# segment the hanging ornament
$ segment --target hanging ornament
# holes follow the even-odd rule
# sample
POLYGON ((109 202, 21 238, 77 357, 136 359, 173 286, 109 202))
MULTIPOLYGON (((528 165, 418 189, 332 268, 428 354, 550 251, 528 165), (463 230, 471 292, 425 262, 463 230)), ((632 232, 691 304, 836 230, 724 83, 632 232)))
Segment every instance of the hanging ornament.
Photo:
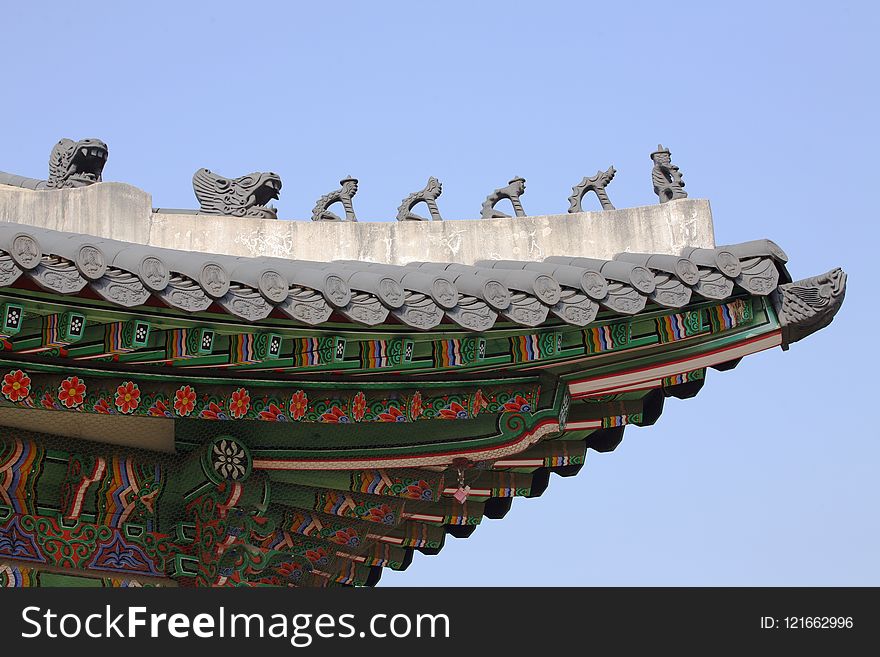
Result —
POLYGON ((454 499, 461 504, 464 504, 468 498, 471 489, 469 485, 465 485, 464 470, 460 465, 457 470, 458 474, 458 488, 453 494, 454 499))

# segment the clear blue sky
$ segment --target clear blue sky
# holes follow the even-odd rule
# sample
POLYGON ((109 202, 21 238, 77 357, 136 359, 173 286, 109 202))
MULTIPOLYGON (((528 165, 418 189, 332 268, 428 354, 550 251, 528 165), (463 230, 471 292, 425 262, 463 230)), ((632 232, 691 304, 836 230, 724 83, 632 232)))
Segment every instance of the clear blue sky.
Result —
POLYGON ((649 154, 659 141, 671 148, 691 196, 711 199, 718 243, 772 237, 788 252, 796 279, 843 266, 850 275, 846 303, 832 326, 784 353, 779 349, 747 358, 734 372, 710 372, 703 392, 691 401, 670 400, 657 426, 630 430, 615 453, 594 454, 576 479, 554 478, 542 499, 517 500, 504 521, 486 521, 469 540, 450 539, 439 557, 417 556, 407 573, 386 573, 381 583, 397 585, 880 585, 880 447, 874 374, 878 371, 876 306, 878 222, 878 4, 870 2, 630 2, 245 3, 3 2, 0 169, 44 178, 49 150, 59 137, 99 136, 111 145, 105 179, 129 182, 153 193, 154 206, 193 207, 190 175, 202 165, 232 177, 256 170, 276 170, 284 179, 280 216, 307 219, 316 199, 349 173, 362 181, 355 205, 361 219, 393 219, 400 200, 434 174, 445 183, 439 207, 448 218, 476 217, 485 195, 517 173, 529 179, 523 205, 532 214, 565 211, 572 184, 613 163, 619 172, 608 192, 618 208, 652 203, 649 154))

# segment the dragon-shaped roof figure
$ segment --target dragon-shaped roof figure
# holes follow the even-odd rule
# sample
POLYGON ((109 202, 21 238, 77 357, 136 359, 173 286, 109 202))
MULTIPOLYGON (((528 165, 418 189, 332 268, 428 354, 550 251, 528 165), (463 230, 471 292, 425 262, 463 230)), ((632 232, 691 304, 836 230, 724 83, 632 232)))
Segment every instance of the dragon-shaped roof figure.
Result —
POLYGON ((265 219, 277 219, 277 209, 269 204, 271 200, 278 199, 282 184, 281 179, 275 172, 255 172, 233 179, 223 177, 205 168, 196 171, 192 180, 194 192, 200 204, 199 214, 255 217, 265 219))
POLYGON ((78 141, 64 138, 55 144, 50 154, 48 179, 44 180, 29 178, 0 171, 0 184, 15 186, 37 190, 84 187, 102 181, 102 173, 108 157, 109 151, 107 144, 100 139, 88 138, 78 141))

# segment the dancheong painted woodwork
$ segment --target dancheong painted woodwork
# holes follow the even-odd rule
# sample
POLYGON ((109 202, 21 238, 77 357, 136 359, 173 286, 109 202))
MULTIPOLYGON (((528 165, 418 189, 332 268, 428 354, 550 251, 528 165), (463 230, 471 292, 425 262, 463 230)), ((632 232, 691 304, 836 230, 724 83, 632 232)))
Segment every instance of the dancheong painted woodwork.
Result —
MULTIPOLYGON (((416 551, 436 555, 448 535, 467 538, 485 518, 503 518, 515 498, 540 496, 554 475, 571 476, 583 467, 588 450, 613 451, 628 425, 653 425, 667 397, 693 398, 712 370, 729 370, 744 356, 797 341, 828 324, 842 303, 847 276, 840 270, 793 282, 782 249, 768 240, 658 254, 622 253, 609 260, 557 253, 540 259, 390 264, 186 252, 27 225, 2 217, 0 240, 0 585, 191 586, 323 586, 376 584, 383 568, 406 569, 416 551)), ((274 174, 230 181, 203 169, 196 182, 205 214, 233 212, 213 198, 213 189, 235 184, 277 196, 281 180, 274 174)), ((71 165, 88 169, 79 182, 98 183, 107 147, 78 146, 88 152, 71 165)), ((19 193, 52 195, 70 191, 34 184, 19 193)), ((403 216, 434 193, 401 205, 403 216)), ((244 211, 239 216, 274 217, 274 211, 244 211)), ((662 202, 677 204, 678 186, 662 202)))

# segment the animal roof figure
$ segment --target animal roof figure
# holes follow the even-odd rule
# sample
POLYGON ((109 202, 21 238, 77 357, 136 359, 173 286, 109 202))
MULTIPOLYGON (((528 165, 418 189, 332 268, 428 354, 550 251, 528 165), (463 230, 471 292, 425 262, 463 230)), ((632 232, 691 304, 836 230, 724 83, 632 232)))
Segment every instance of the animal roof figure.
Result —
POLYGON ((407 196, 401 203, 398 209, 397 221, 427 221, 427 219, 412 212, 413 208, 418 204, 424 202, 428 209, 432 220, 439 221, 442 219, 435 200, 442 194, 442 183, 436 178, 432 176, 428 180, 426 186, 422 189, 407 196))
POLYGON ((109 152, 107 144, 100 139, 88 138, 75 142, 71 139, 63 138, 57 142, 50 153, 48 180, 36 179, 0 172, 0 183, 35 190, 74 188, 90 185, 102 181, 102 174, 109 152))
POLYGON ((488 196, 482 205, 481 218, 506 218, 510 216, 493 208, 497 203, 506 198, 510 200, 516 217, 526 216, 519 197, 525 192, 525 178, 516 176, 510 180, 508 185, 502 188, 497 189, 488 196))
POLYGON ((651 153, 651 158, 654 163, 652 174, 653 191, 658 195, 660 203, 683 198, 687 198, 687 194, 684 190, 685 184, 678 167, 671 162, 671 152, 660 143, 657 150, 651 153))
POLYGON ((233 179, 226 178, 212 172, 205 167, 195 172, 192 179, 194 192, 200 204, 199 214, 225 215, 243 217, 253 217, 267 219, 277 219, 277 209, 269 204, 270 201, 279 197, 282 184, 280 177, 273 172, 255 172, 233 179))
POLYGON ((340 181, 341 188, 328 193, 320 197, 315 206, 312 213, 312 221, 332 221, 336 222, 345 221, 357 222, 352 200, 358 190, 358 180, 349 175, 340 181), (345 214, 344 219, 329 210, 329 207, 337 202, 342 204, 345 214))

